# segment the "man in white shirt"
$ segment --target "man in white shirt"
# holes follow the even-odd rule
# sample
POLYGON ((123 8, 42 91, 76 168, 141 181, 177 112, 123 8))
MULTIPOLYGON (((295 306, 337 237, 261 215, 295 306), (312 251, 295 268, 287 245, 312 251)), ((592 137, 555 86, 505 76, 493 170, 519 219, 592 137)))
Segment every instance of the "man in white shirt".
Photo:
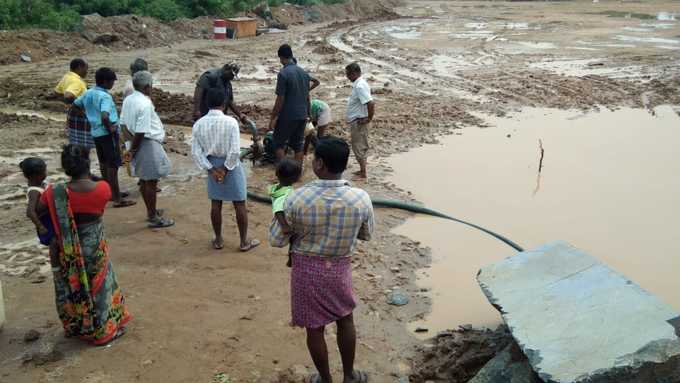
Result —
POLYGON ((209 88, 206 93, 206 105, 209 111, 194 124, 192 132, 192 156, 198 167, 208 173, 207 186, 208 196, 211 201, 211 220, 215 236, 212 245, 214 249, 219 250, 224 248, 224 240, 222 236, 222 207, 224 201, 233 202, 236 214, 236 218, 240 236, 240 251, 249 251, 261 243, 256 239, 248 239, 248 220, 246 203, 247 195, 247 181, 243 167, 240 162, 240 135, 238 122, 232 117, 225 115, 223 111, 225 101, 227 96, 223 90, 218 88, 209 88))
POLYGON ((348 100, 347 115, 347 120, 350 126, 351 140, 352 149, 361 169, 353 174, 356 176, 363 179, 367 178, 367 161, 368 151, 370 147, 368 137, 374 115, 375 107, 370 87, 366 81, 362 76, 361 67, 356 63, 351 63, 346 68, 346 76, 352 83, 352 91, 348 100))
POLYGON ((147 218, 150 228, 163 228, 173 226, 174 220, 164 218, 162 210, 157 210, 157 190, 158 180, 170 174, 171 164, 162 144, 165 137, 165 130, 150 98, 153 83, 151 74, 147 71, 140 71, 134 75, 132 80, 135 91, 124 100, 121 115, 121 122, 133 136, 131 147, 128 155, 135 174, 141 181, 140 190, 147 209, 147 218))

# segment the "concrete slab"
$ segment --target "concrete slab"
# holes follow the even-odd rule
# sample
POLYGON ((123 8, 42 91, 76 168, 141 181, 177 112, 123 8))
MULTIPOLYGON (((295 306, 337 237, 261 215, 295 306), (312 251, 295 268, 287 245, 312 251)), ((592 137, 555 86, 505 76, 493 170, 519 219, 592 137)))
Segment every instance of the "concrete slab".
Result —
POLYGON ((611 382, 680 382, 680 342, 674 326, 679 321, 677 312, 648 292, 592 257, 563 242, 556 242, 522 253, 480 270, 477 279, 487 298, 501 313, 512 334, 534 369, 545 382, 586 382, 590 383, 611 382))
POLYGON ((531 366, 526 358, 519 349, 516 344, 511 344, 498 354, 482 368, 474 378, 467 383, 542 383, 536 376, 531 366))

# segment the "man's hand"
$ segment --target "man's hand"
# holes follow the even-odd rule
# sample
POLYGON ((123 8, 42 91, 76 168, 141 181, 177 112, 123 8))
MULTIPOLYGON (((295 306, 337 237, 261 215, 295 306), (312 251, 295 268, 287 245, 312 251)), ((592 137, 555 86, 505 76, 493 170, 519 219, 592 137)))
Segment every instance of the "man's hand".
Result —
POLYGON ((223 183, 225 177, 227 172, 226 169, 222 168, 213 168, 209 170, 210 174, 214 179, 217 183, 223 183))

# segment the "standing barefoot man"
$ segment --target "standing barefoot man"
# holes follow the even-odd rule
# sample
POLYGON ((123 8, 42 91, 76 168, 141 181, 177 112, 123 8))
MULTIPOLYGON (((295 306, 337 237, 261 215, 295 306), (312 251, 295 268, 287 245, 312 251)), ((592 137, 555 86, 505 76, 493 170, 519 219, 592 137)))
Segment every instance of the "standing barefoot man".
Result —
POLYGON ((351 144, 356 158, 360 166, 360 171, 353 173, 360 178, 367 179, 367 157, 370 147, 368 137, 374 115, 375 107, 370 87, 362 75, 361 67, 356 63, 351 63, 346 68, 346 76, 352 83, 352 91, 348 100, 347 115, 347 120, 350 126, 351 132, 351 144))
MULTIPOLYGON (((368 378, 366 373, 354 369, 356 342, 356 332, 352 313, 356 305, 352 285, 352 267, 351 258, 359 240, 370 240, 374 225, 374 216, 370 197, 364 190, 352 187, 341 177, 347 166, 350 150, 349 146, 343 139, 328 137, 320 140, 315 150, 313 169, 319 179, 291 192, 284 203, 284 214, 293 231, 294 239, 291 248, 292 261, 291 284, 292 310, 292 325, 306 328, 308 349, 318 372, 310 381, 318 383, 332 383, 330 372, 327 347, 324 334, 325 326, 335 322, 337 326, 337 341, 342 360, 344 375, 343 383, 365 383, 368 378)), ((278 220, 274 220, 270 229, 270 244, 275 247, 285 247, 290 240, 291 234, 285 235, 278 220)))

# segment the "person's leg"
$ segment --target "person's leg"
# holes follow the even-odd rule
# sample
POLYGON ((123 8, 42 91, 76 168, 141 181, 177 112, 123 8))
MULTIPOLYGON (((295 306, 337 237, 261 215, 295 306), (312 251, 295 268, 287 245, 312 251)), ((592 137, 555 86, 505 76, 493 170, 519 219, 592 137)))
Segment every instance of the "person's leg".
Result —
POLYGON ((141 183, 140 190, 147 209, 147 215, 149 219, 156 218, 157 214, 157 186, 158 180, 142 180, 141 183))
POLYGON ((214 231, 215 237, 213 244, 216 249, 220 249, 224 246, 224 242, 222 236, 222 210, 223 202, 220 200, 211 200, 211 218, 212 226, 214 231))
POLYGON ((299 162, 302 166, 304 159, 304 153, 303 149, 304 147, 306 120, 299 120, 291 124, 292 128, 288 139, 289 145, 293 150, 295 154, 295 160, 299 162))
POLYGON ((275 152, 277 162, 281 161, 285 156, 286 146, 289 141, 290 131, 290 123, 287 122, 281 119, 278 119, 274 130, 273 139, 273 145, 275 152))
POLYGON ((246 248, 250 245, 247 237, 248 231, 248 220, 247 209, 245 201, 234 201, 233 204, 235 209, 238 228, 240 236, 240 246, 242 249, 246 248))
POLYGON ((107 165, 106 170, 107 177, 106 178, 111 188, 112 192, 112 199, 115 203, 119 203, 122 201, 120 193, 118 178, 118 167, 107 165))
POLYGON ((362 125, 357 122, 351 123, 351 142, 353 151, 360 167, 359 171, 353 174, 361 178, 367 178, 367 166, 368 144, 368 128, 369 124, 362 125))
POLYGON ((315 328, 317 329, 306 328, 307 338, 307 345, 310 355, 317 370, 321 378, 324 383, 332 383, 332 378, 330 371, 328 353, 327 347, 324 334, 325 327, 315 328))
POLYGON ((352 314, 351 314, 337 321, 337 343, 341 356, 343 367, 344 378, 343 382, 346 383, 354 382, 354 366, 356 343, 356 332, 352 314))

